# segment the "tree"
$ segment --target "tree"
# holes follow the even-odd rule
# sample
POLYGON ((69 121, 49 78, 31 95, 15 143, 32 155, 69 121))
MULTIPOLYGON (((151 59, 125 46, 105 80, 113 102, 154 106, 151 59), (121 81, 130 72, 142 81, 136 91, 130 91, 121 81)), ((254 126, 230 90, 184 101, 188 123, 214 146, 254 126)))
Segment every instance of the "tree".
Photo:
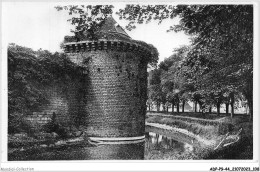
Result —
POLYGON ((147 101, 148 111, 151 111, 151 107, 153 104, 151 97, 151 95, 148 91, 148 97, 147 101))
POLYGON ((153 69, 155 70, 150 71, 149 78, 148 93, 149 91, 148 95, 150 95, 151 99, 151 100, 156 102, 157 110, 158 111, 160 110, 161 98, 162 94, 161 87, 161 80, 160 76, 161 74, 161 70, 157 69, 153 69))
POLYGON ((39 73, 43 68, 40 63, 36 57, 36 53, 32 49, 20 46, 14 44, 10 44, 8 48, 8 108, 9 114, 18 113, 26 113, 30 109, 34 109, 38 107, 42 103, 46 101, 45 97, 40 90, 34 87, 34 82, 45 82, 45 78, 46 80, 50 76, 43 72, 39 73))
MULTIPOLYGON (((129 21, 127 28, 130 30, 135 28, 135 24, 147 23, 153 20, 157 20, 159 23, 168 18, 180 17, 180 24, 171 27, 169 30, 179 31, 183 31, 188 34, 193 36, 193 50, 190 54, 189 60, 197 56, 196 63, 200 63, 202 59, 199 58, 202 57, 208 61, 207 65, 197 65, 200 70, 199 70, 197 74, 200 78, 200 83, 212 83, 207 85, 208 88, 217 84, 221 85, 221 87, 234 87, 243 93, 248 102, 251 116, 253 115, 253 99, 252 95, 253 85, 252 87, 253 79, 253 5, 179 5, 175 6, 167 5, 128 5, 123 9, 119 10, 118 14, 121 18, 129 21), (208 64, 211 68, 205 68, 208 64)), ((201 90, 206 87, 201 86, 201 90)))
POLYGON ((158 65, 159 67, 162 71, 162 76, 161 74, 162 80, 162 84, 164 88, 165 86, 165 90, 167 90, 167 98, 169 102, 173 104, 173 110, 175 105, 176 105, 177 112, 179 112, 179 108, 180 102, 181 101, 183 106, 182 109, 184 112, 184 106, 186 101, 188 101, 189 97, 189 92, 188 87, 186 87, 187 82, 185 77, 183 75, 183 71, 184 73, 186 69, 185 67, 181 68, 182 61, 190 48, 187 46, 181 46, 181 47, 174 50, 174 54, 167 58, 158 65))
POLYGON ((92 39, 96 39, 96 35, 95 33, 102 25, 105 19, 113 13, 112 9, 115 8, 111 5, 69 5, 65 6, 56 6, 55 8, 59 11, 64 10, 68 11, 69 15, 72 17, 67 20, 67 21, 71 23, 73 25, 75 25, 75 29, 70 31, 74 33, 78 39, 84 32, 87 33, 87 38, 92 39))

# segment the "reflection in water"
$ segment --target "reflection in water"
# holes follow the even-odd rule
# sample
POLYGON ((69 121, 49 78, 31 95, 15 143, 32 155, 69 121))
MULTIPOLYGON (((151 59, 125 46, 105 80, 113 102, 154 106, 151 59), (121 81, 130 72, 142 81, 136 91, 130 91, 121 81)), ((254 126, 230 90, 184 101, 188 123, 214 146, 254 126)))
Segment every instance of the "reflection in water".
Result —
MULTIPOLYGON (((175 140, 170 137, 165 136, 151 132, 147 133, 146 134, 146 141, 145 145, 146 159, 150 159, 150 157, 147 157, 148 155, 157 151, 157 153, 160 152, 164 154, 168 153, 173 154, 184 155, 192 153, 194 151, 194 147, 192 145, 185 143, 180 142, 175 140)), ((160 159, 159 157, 158 159, 160 159)))
POLYGON ((74 146, 65 145, 61 147, 46 148, 38 149, 30 149, 26 151, 20 151, 16 153, 8 154, 8 161, 19 160, 31 160, 29 161, 36 160, 122 160, 127 159, 136 160, 140 160, 144 159, 144 142, 135 144, 110 145, 102 145, 94 146, 84 142, 82 144, 72 145, 74 146))
POLYGON ((121 159, 192 159, 191 155, 194 151, 194 147, 191 145, 177 141, 169 137, 151 132, 147 132, 146 137, 145 144, 144 142, 136 144, 112 145, 101 145, 97 146, 89 145, 86 141, 80 144, 74 145, 65 145, 61 147, 57 147, 40 149, 35 149, 8 154, 8 160, 88 160, 121 159))

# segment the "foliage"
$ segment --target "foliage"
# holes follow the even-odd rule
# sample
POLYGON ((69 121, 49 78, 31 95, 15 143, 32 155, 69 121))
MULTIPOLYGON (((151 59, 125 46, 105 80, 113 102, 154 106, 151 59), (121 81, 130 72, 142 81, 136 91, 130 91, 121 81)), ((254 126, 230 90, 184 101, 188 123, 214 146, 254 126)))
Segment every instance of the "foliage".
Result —
MULTIPOLYGON (((229 95, 230 93, 239 91, 246 95, 248 102, 252 102, 252 96, 246 94, 252 94, 252 84, 253 64, 253 43, 252 26, 253 28, 252 6, 241 6, 208 6, 199 8, 208 20, 212 18, 214 22, 201 24, 201 26, 194 24, 193 29, 189 28, 188 31, 195 33, 197 37, 194 42, 194 47, 188 56, 187 60, 190 71, 193 75, 193 81, 196 81, 195 86, 196 84, 197 89, 202 90, 209 93, 213 91, 213 94, 218 95, 219 91, 223 94, 229 95)), ((196 19, 197 12, 194 12, 194 17, 192 21, 196 19)))
POLYGON ((136 28, 135 24, 137 23, 139 24, 148 23, 152 20, 158 20, 160 24, 164 19, 176 17, 174 16, 177 16, 169 11, 173 9, 173 7, 171 4, 170 6, 164 5, 136 5, 133 4, 129 5, 125 5, 127 6, 123 9, 119 9, 119 11, 115 13, 118 14, 120 19, 124 19, 129 21, 128 26, 127 24, 126 29, 131 30, 136 28))
POLYGON ((17 113, 11 113, 13 114, 9 114, 8 119, 8 133, 19 133, 24 132, 30 134, 28 135, 33 135, 34 131, 29 123, 23 119, 23 114, 17 113))
POLYGON ((158 21, 159 23, 168 18, 180 17, 180 21, 178 25, 171 26, 168 31, 184 31, 185 33, 193 36, 192 47, 181 65, 187 68, 185 76, 187 79, 188 84, 194 84, 196 92, 196 95, 200 95, 204 98, 203 102, 205 103, 208 96, 219 92, 226 94, 237 91, 243 93, 247 100, 250 108, 250 112, 252 116, 252 92, 253 88, 252 84, 253 80, 253 5, 179 5, 175 6, 169 5, 127 5, 124 9, 120 9, 118 13, 121 19, 124 19, 130 21, 126 27, 130 30, 134 29, 136 24, 148 23, 152 20, 158 21))
POLYGON ((149 47, 147 48, 150 50, 151 54, 148 60, 148 65, 149 63, 152 67, 156 67, 159 59, 159 53, 156 47, 155 48, 152 44, 148 44, 149 47))
POLYGON ((151 70, 150 75, 148 89, 148 98, 153 101, 155 101, 157 104, 157 108, 159 108, 159 107, 163 97, 161 96, 163 96, 162 91, 160 83, 161 84, 160 74, 161 76, 161 70, 157 69, 156 69, 152 71, 151 70))
POLYGON ((148 44, 143 41, 137 40, 130 40, 134 43, 136 43, 142 46, 147 48, 150 51, 149 55, 146 55, 146 58, 141 59, 146 61, 145 62, 145 63, 148 62, 148 64, 152 66, 154 68, 156 68, 159 58, 159 53, 156 47, 155 48, 152 44, 148 44))
POLYGON ((41 77, 41 76, 37 70, 41 70, 41 66, 36 59, 35 53, 30 49, 21 46, 17 46, 13 44, 8 47, 8 103, 9 113, 17 112, 22 113, 31 108, 35 108, 35 107, 40 105, 40 103, 44 102, 45 98, 41 91, 34 87, 33 86, 33 80, 38 81, 44 80, 45 77, 41 77))
MULTIPOLYGON (((53 54, 46 50, 42 50, 34 51, 32 49, 13 44, 8 45, 8 102, 9 126, 10 131, 15 131, 15 128, 19 128, 21 120, 19 120, 18 116, 22 117, 24 115, 38 109, 42 104, 49 104, 47 96, 43 90, 44 86, 49 85, 56 82, 68 82, 69 80, 73 80, 74 76, 81 76, 83 70, 80 66, 76 66, 71 62, 70 62, 65 54, 57 52, 53 54)), ((66 86, 68 84, 63 84, 66 86)))
POLYGON ((181 68, 181 66, 182 62, 186 55, 189 48, 188 46, 182 46, 179 48, 174 50, 174 54, 167 58, 162 62, 158 66, 163 70, 162 79, 162 85, 166 91, 167 93, 167 101, 173 104, 177 105, 177 111, 179 111, 179 104, 181 100, 183 104, 184 103, 189 99, 190 99, 190 87, 187 83, 186 79, 183 75, 183 73, 186 73, 186 69, 185 67, 181 68), (168 64, 168 67, 164 67, 168 64))
POLYGON ((115 8, 111 5, 93 5, 95 6, 89 5, 69 5, 65 6, 57 6, 55 7, 58 11, 63 10, 69 11, 68 12, 70 16, 71 14, 71 18, 67 20, 73 25, 76 25, 75 30, 71 30, 77 35, 86 32, 88 33, 88 38, 93 39, 95 39, 95 33, 102 24, 107 17, 112 14, 112 9, 115 8))

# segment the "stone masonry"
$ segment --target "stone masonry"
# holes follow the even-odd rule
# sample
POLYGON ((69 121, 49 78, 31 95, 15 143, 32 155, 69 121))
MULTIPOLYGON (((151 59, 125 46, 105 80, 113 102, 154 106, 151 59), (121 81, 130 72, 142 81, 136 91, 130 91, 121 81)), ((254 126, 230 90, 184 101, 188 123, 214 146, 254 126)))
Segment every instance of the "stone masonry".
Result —
POLYGON ((86 73, 88 73, 88 79, 89 79, 86 97, 87 101, 86 105, 85 130, 88 136, 103 137, 132 137, 144 135, 146 102, 147 74, 147 56, 149 56, 149 49, 146 47, 133 40, 121 30, 118 30, 114 20, 110 17, 101 29, 100 34, 101 38, 95 41, 83 40, 76 42, 70 42, 65 43, 65 51, 73 62, 86 68, 86 73), (116 28, 113 30, 113 25, 116 28))

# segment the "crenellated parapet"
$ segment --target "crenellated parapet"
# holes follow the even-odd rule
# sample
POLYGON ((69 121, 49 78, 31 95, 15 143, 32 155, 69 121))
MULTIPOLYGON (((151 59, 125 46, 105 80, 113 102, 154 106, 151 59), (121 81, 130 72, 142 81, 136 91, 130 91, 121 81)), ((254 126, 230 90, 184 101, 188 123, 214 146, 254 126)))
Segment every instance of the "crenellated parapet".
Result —
POLYGON ((67 53, 75 53, 92 51, 103 50, 119 51, 128 52, 137 52, 146 56, 148 56, 151 54, 151 50, 150 50, 147 48, 132 41, 131 42, 119 40, 109 40, 101 39, 97 41, 87 41, 73 42, 69 42, 64 44, 64 51, 67 53))

